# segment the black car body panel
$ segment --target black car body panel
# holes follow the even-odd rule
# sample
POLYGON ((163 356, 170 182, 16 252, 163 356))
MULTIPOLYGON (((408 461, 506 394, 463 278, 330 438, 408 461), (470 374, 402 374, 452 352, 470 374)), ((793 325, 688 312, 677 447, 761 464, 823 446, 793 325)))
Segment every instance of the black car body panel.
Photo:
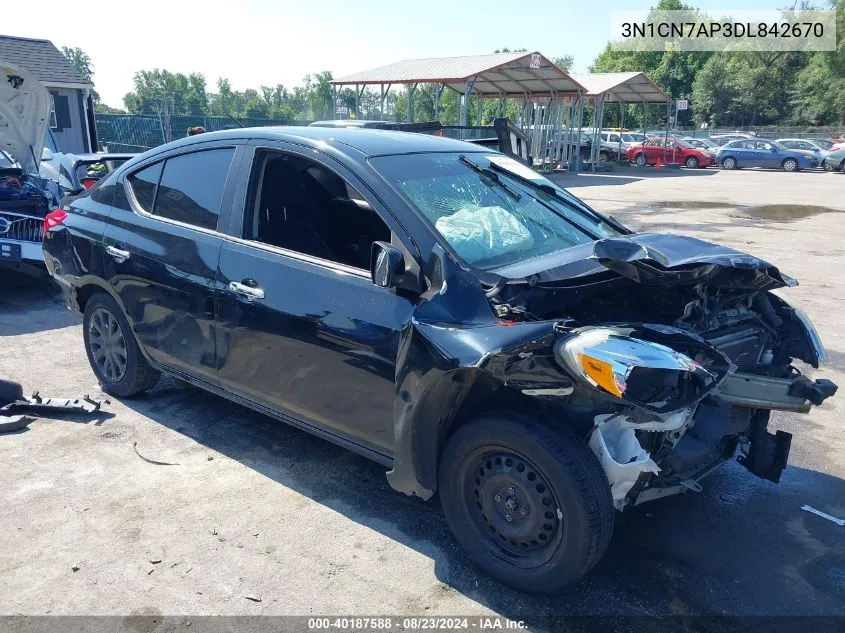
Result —
MULTIPOLYGON (((464 262, 403 193, 377 171, 373 157, 439 153, 482 161, 489 150, 454 140, 397 132, 310 127, 240 129, 183 139, 133 158, 90 192, 70 201, 68 221, 49 230, 44 245, 47 267, 64 288, 70 307, 79 310, 95 290, 106 290, 124 310, 144 354, 153 366, 348 447, 393 468, 387 476, 394 489, 428 498, 436 491, 437 457, 451 428, 474 412, 495 408, 542 412, 586 438, 598 421, 614 416, 637 428, 653 455, 667 465, 665 476, 645 478, 624 495, 632 503, 648 488, 682 486, 731 456, 752 424, 752 411, 768 412, 765 405, 739 413, 719 400, 718 387, 735 369, 767 376, 769 387, 784 392, 794 387, 793 357, 817 365, 824 355, 816 334, 804 316, 767 291, 795 283, 770 264, 734 250, 690 238, 650 234, 630 235, 604 219, 614 237, 590 240, 543 256, 483 271, 464 262), (366 228, 359 244, 349 244, 346 263, 251 239, 265 221, 261 183, 270 160, 279 160, 277 179, 307 163, 322 176, 329 171, 359 193, 361 200, 338 190, 320 201, 320 209, 342 209, 337 222, 357 213, 381 219, 387 236, 366 228), (220 148, 233 148, 229 170, 211 183, 220 190, 216 227, 200 227, 145 211, 126 182, 144 169, 182 157, 220 148), (660 411, 667 396, 650 392, 651 368, 638 368, 626 395, 587 381, 562 360, 561 350, 597 334, 605 346, 619 343, 657 347, 666 357, 657 372, 673 371, 672 363, 683 363, 688 377, 702 375, 672 397, 684 401, 683 425, 690 435, 687 441, 659 431, 663 424, 678 424, 678 411, 660 411), (369 278, 369 243, 388 243, 403 254, 405 270, 397 287, 379 287, 369 278)), ((486 172, 480 177, 504 197, 556 196, 567 205, 565 192, 531 193, 531 183, 514 178, 505 187, 486 172)), ((159 174, 152 200, 187 204, 179 190, 168 190, 159 174)), ((753 422, 758 444, 768 443, 764 419, 753 422)), ((283 218, 296 222, 297 202, 286 198, 283 218)), ((334 246, 309 237, 313 246, 338 252, 334 246)), ((758 471, 772 473, 772 464, 754 460, 758 471)), ((583 204, 576 213, 599 216, 583 204)))

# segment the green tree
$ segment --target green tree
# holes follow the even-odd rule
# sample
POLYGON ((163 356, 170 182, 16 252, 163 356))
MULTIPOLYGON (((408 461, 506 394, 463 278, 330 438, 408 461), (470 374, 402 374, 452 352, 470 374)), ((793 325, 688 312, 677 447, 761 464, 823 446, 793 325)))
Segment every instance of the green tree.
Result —
POLYGON ((84 77, 86 81, 92 84, 91 95, 93 101, 95 105, 99 103, 100 99, 99 93, 93 87, 93 65, 90 58, 81 48, 75 47, 62 47, 62 53, 71 63, 78 73, 84 77))
POLYGON ((172 73, 166 70, 155 69, 151 71, 139 71, 133 76, 134 90, 124 96, 124 104, 129 113, 157 113, 163 111, 166 106, 170 115, 204 115, 208 113, 208 97, 206 92, 204 75, 197 73, 185 74, 179 73, 172 73))

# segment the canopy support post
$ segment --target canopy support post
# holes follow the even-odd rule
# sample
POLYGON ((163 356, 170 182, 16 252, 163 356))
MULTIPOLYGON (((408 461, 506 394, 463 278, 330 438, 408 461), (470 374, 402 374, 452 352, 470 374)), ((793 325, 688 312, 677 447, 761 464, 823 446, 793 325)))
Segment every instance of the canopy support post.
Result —
POLYGON ((406 84, 407 98, 407 108, 406 119, 408 123, 413 122, 413 95, 418 84, 406 84))
POLYGON ((461 105, 459 125, 463 127, 467 126, 469 101, 469 97, 474 89, 477 78, 475 75, 471 81, 466 83, 461 105))
POLYGON ((617 158, 617 162, 621 162, 622 135, 624 130, 625 106, 625 102, 620 100, 620 123, 619 144, 617 158))
POLYGON ((434 105, 434 120, 439 120, 439 105, 441 96, 445 86, 444 84, 438 84, 435 84, 434 105))
POLYGON ((577 131, 577 140, 575 146, 575 174, 580 173, 581 163, 581 157, 580 152, 582 136, 582 132, 584 112, 584 94, 579 92, 579 100, 577 120, 578 124, 577 131))

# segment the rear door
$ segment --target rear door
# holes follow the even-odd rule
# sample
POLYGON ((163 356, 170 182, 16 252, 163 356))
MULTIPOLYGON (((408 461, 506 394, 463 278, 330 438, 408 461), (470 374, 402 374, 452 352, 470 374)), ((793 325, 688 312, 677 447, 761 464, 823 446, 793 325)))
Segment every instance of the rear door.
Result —
POLYGON ((118 295, 140 344, 152 360, 180 372, 211 382, 216 380, 215 340, 213 335, 215 282, 222 237, 217 224, 229 219, 220 215, 231 195, 229 177, 244 147, 234 142, 222 146, 206 144, 148 163, 128 173, 116 196, 115 206, 124 210, 115 212, 104 236, 105 252, 105 275, 118 295))
POLYGON ((409 325, 412 301, 393 290, 376 287, 370 280, 368 264, 371 241, 385 239, 401 245, 404 234, 379 200, 352 171, 330 158, 284 143, 265 144, 243 163, 239 182, 246 185, 234 204, 229 239, 224 244, 220 255, 216 307, 220 339, 218 343, 219 375, 222 387, 290 417, 309 428, 362 446, 378 455, 392 455, 394 440, 395 367, 401 330, 409 325))

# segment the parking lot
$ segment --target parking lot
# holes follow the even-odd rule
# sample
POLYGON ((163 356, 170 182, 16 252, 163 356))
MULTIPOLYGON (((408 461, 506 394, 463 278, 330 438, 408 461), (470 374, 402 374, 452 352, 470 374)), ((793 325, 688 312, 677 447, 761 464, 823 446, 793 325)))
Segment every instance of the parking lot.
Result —
MULTIPOLYGON (((698 614, 845 615, 845 528, 800 509, 803 504, 845 518, 845 445, 841 394, 808 415, 775 414, 772 426, 794 433, 790 463, 779 486, 756 478, 737 464, 727 464, 706 481, 704 491, 642 505, 621 513, 609 551, 585 580, 561 596, 541 597, 517 593, 478 573, 454 541, 436 503, 401 496, 387 485, 382 467, 335 446, 196 389, 165 380, 151 394, 130 400, 111 400, 98 419, 38 419, 24 432, 0 436, 0 486, 4 491, 0 517, 0 611, 7 614, 381 614, 468 615, 494 613, 524 620, 557 614, 644 615, 698 614)), ((829 365, 810 375, 845 384, 845 195, 845 175, 817 172, 621 169, 603 175, 560 176, 559 181, 594 207, 639 230, 680 233, 718 242, 767 259, 801 283, 787 294, 812 317, 829 352, 829 365)), ((55 396, 102 396, 84 355, 80 323, 51 288, 7 277, 0 292, 0 377, 21 381, 26 391, 55 396)))

